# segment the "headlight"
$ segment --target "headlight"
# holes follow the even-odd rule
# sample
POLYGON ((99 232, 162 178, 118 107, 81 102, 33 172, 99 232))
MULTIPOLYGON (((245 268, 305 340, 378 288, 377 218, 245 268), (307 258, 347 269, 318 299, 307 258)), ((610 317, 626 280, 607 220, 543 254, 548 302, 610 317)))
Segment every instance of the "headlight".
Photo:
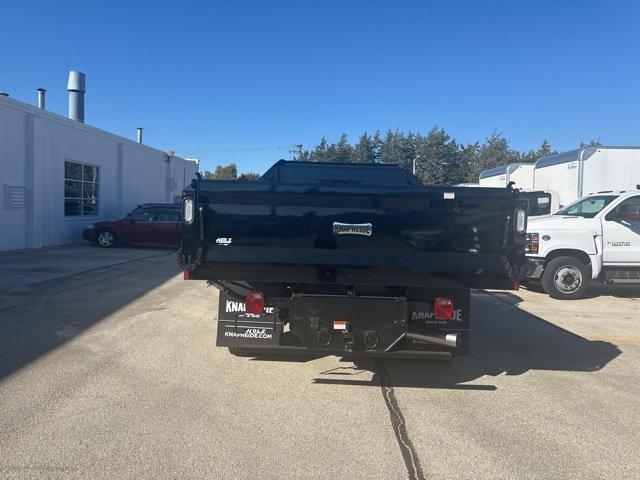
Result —
POLYGON ((526 211, 523 209, 517 209, 515 212, 516 221, 515 222, 515 227, 517 232, 520 233, 524 233, 526 230, 526 211))
POLYGON ((534 254, 538 254, 539 250, 539 233, 528 233, 526 236, 526 240, 525 253, 534 254))
POLYGON ((86 227, 87 230, 94 229, 95 227, 95 225, 93 224, 91 224, 86 227))
POLYGON ((193 200, 189 198, 185 198, 184 202, 183 203, 183 215, 184 223, 187 224, 191 224, 193 221, 194 216, 193 207, 193 200))

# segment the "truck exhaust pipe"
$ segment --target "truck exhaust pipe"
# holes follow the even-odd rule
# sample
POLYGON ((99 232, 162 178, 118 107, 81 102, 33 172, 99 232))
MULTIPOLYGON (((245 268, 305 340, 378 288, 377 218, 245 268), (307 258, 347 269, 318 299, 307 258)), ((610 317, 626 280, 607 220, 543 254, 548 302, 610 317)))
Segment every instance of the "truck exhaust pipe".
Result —
POLYGON ((417 340, 426 341, 435 344, 451 348, 459 348, 459 337, 458 333, 441 333, 435 332, 427 334, 415 333, 411 332, 407 332, 406 337, 417 340))

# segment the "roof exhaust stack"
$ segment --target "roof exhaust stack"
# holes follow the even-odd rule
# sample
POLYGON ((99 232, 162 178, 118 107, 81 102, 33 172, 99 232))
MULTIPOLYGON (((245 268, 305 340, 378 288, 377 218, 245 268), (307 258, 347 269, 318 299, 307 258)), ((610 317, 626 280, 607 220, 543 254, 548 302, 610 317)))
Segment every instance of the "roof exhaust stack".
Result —
POLYGON ((142 127, 138 127, 137 130, 137 143, 142 144, 143 133, 143 129, 142 127))
POLYGON ((68 106, 70 119, 75 120, 84 124, 84 105, 85 83, 86 77, 84 73, 76 71, 70 71, 69 74, 67 90, 69 93, 68 106))
POLYGON ((45 108, 45 99, 46 89, 42 88, 37 88, 37 97, 38 107, 44 110, 45 108))

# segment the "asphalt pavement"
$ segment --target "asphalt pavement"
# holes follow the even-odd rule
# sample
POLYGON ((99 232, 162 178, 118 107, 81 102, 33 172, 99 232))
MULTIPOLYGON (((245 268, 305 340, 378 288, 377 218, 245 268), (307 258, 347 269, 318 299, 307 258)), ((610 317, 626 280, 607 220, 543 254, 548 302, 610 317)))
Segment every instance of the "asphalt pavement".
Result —
POLYGON ((19 252, 0 255, 0 479, 45 478, 247 478, 451 479, 508 478, 640 478, 640 413, 640 315, 638 291, 605 289, 584 301, 560 302, 534 291, 473 293, 471 355, 450 361, 352 361, 339 358, 240 358, 214 346, 217 291, 203 282, 183 281, 171 251, 127 249, 101 250, 89 245, 40 250, 32 256, 19 252))

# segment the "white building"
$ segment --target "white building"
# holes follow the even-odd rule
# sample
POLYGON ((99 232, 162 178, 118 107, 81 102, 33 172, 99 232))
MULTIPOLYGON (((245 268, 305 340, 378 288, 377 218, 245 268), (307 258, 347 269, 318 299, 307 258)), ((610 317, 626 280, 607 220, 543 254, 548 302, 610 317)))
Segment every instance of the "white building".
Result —
MULTIPOLYGON (((143 203, 174 203, 199 168, 197 161, 187 160, 84 124, 84 75, 72 72, 68 89, 70 93, 70 118, 0 95, 0 186, 3 190, 0 214, 0 250, 35 248, 81 241, 81 231, 87 224, 97 221, 121 218, 136 206, 143 203)), ((44 92, 40 91, 41 105, 44 108, 44 92)))

